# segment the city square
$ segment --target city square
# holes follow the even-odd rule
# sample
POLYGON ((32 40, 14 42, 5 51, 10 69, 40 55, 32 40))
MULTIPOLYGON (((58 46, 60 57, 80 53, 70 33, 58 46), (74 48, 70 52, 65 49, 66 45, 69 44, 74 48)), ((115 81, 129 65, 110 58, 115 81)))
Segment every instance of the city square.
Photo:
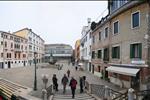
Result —
POLYGON ((0 2, 1 15, 0 18, 1 23, 0 30, 0 100, 75 100, 150 100, 150 0, 105 0, 103 1, 29 1, 16 1, 12 2, 8 1, 4 1, 0 2))

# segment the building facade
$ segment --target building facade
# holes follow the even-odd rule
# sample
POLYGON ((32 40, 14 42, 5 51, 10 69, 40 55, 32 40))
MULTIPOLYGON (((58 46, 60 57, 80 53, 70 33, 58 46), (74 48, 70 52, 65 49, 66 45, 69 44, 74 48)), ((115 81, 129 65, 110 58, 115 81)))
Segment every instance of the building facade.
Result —
POLYGON ((79 63, 80 59, 80 39, 78 39, 75 43, 75 64, 77 65, 79 63))
POLYGON ((150 53, 149 39, 150 33, 150 6, 148 1, 129 1, 125 0, 121 1, 117 1, 109 0, 108 3, 109 14, 105 17, 101 19, 98 23, 94 23, 94 21, 91 25, 92 33, 92 72, 95 73, 100 72, 99 76, 113 83, 122 87, 130 88, 130 87, 135 89, 138 90, 146 89, 150 87, 149 81, 150 77, 150 67, 149 63, 150 53))
POLYGON ((71 61, 72 56, 73 52, 72 46, 65 44, 45 44, 45 62, 49 62, 51 53, 55 60, 56 58, 57 62, 59 60, 67 60, 71 61))
POLYGON ((27 46, 28 54, 28 64, 30 65, 34 64, 34 54, 36 51, 37 55, 36 59, 37 61, 35 62, 40 63, 44 60, 44 41, 40 36, 35 33, 30 29, 26 28, 25 28, 23 29, 22 29, 18 31, 14 32, 15 35, 25 38, 28 40, 28 48, 27 46))
POLYGON ((28 43, 27 39, 23 38, 19 36, 17 36, 13 34, 6 32, 0 31, 0 68, 4 68, 4 69, 8 68, 12 68, 22 66, 27 66, 27 41, 28 43))
POLYGON ((92 19, 88 18, 88 25, 87 26, 83 26, 81 34, 81 38, 80 53, 80 58, 83 64, 85 70, 90 71, 91 71, 91 27, 90 29, 91 25, 91 20, 92 19))

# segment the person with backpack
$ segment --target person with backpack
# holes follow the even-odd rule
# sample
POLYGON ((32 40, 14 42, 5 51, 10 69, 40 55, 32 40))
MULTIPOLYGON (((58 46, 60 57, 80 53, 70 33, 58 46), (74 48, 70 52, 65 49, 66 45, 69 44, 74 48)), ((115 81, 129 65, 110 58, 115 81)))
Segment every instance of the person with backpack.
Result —
POLYGON ((73 76, 71 80, 70 79, 70 84, 69 85, 71 88, 72 94, 72 98, 75 98, 75 93, 77 82, 74 78, 73 76))
POLYGON ((61 82, 63 85, 63 93, 67 92, 66 91, 66 86, 68 82, 68 78, 67 77, 65 73, 61 81, 61 82))

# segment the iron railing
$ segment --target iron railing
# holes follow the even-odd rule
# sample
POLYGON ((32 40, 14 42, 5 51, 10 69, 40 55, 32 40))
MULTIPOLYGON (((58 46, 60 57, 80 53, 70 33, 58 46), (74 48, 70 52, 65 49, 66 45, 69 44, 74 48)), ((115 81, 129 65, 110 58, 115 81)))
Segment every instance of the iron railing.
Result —
POLYGON ((47 93, 47 97, 48 99, 50 95, 53 95, 53 85, 51 85, 47 88, 46 89, 47 93))
POLYGON ((126 94, 128 93, 125 94, 119 92, 111 89, 109 88, 106 89, 105 85, 91 84, 90 84, 86 81, 85 87, 86 85, 86 90, 90 92, 90 93, 95 95, 102 99, 106 98, 106 96, 110 96, 108 97, 112 100, 127 100, 123 98, 127 97, 127 95, 126 94))

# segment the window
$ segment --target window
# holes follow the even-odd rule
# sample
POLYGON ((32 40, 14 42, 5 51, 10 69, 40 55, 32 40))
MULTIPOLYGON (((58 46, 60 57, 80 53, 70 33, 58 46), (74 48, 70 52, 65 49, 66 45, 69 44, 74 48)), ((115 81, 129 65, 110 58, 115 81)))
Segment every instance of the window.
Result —
MULTIPOLYGON (((15 57, 16 59, 17 55, 15 52, 15 57)), ((15 61, 15 63, 16 63, 16 62, 15 61)))
POLYGON ((92 37, 92 33, 90 31, 89 35, 90 39, 92 37))
POLYGON ((11 58, 11 53, 7 53, 7 58, 11 58))
POLYGON ((1 45, 3 45, 3 41, 1 41, 1 45))
POLYGON ((99 40, 101 40, 101 32, 99 32, 99 40))
POLYGON ((23 45, 21 45, 21 49, 23 50, 23 45))
POLYGON ((13 43, 11 43, 11 48, 13 48, 13 43))
POLYGON ((13 40, 13 36, 10 36, 10 40, 13 40))
POLYGON ((9 58, 9 54, 7 52, 7 58, 9 58))
POLYGON ((98 71, 99 73, 101 69, 99 65, 98 67, 98 71))
POLYGON ((102 56, 102 50, 98 50, 98 58, 100 58, 101 60, 102 56))
POLYGON ((120 6, 121 6, 128 2, 128 0, 120 0, 120 6))
POLYGON ((29 49, 32 50, 32 46, 30 45, 29 44, 29 49))
POLYGON ((109 27, 105 28, 105 38, 109 37, 108 36, 108 28, 109 27))
POLYGON ((112 47, 112 58, 116 58, 119 59, 120 57, 120 46, 115 46, 117 47, 112 47))
POLYGON ((3 53, 1 53, 1 57, 3 57, 3 53))
POLYGON ((5 40, 5 47, 7 47, 7 42, 5 40))
POLYGON ((95 36, 93 36, 92 41, 93 45, 95 42, 95 36))
POLYGON ((26 54, 23 54, 23 58, 26 58, 26 54))
POLYGON ((25 50, 27 50, 27 46, 25 46, 25 50))
POLYGON ((92 51, 92 59, 96 58, 95 57, 95 51, 92 51))
POLYGON ((104 59, 102 60, 106 61, 109 61, 109 48, 105 48, 104 51, 104 59))
POLYGON ((3 32, 1 35, 2 39, 4 35, 3 36, 3 32))
POLYGON ((130 58, 140 58, 141 60, 142 56, 142 43, 138 43, 136 44, 130 44, 130 58))
POLYGON ((18 57, 20 60, 20 53, 18 53, 18 57))
POLYGON ((119 33, 119 22, 117 20, 115 23, 114 21, 113 27, 114 25, 113 30, 114 35, 115 34, 119 33))
POLYGON ((139 12, 135 12, 137 13, 133 13, 132 16, 132 28, 139 27, 140 23, 140 17, 139 12))

